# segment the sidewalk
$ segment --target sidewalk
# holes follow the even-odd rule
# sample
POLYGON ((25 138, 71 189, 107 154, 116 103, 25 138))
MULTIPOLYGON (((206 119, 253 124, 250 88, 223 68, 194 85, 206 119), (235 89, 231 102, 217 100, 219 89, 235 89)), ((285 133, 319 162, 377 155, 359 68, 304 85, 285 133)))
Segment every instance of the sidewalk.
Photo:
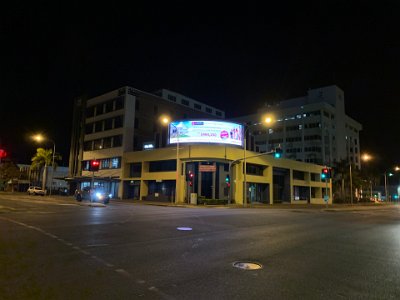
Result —
POLYGON ((355 211, 359 210, 382 209, 387 209, 400 208, 400 203, 370 203, 345 204, 322 205, 312 204, 280 204, 282 203, 272 205, 268 204, 249 204, 245 207, 241 204, 213 205, 196 205, 184 203, 179 203, 177 204, 169 202, 142 201, 138 200, 131 200, 123 199, 121 200, 112 200, 111 202, 131 203, 139 205, 171 206, 176 207, 199 208, 222 208, 233 209, 237 208, 260 209, 304 209, 332 211, 355 211))
POLYGON ((137 205, 145 205, 164 206, 188 208, 217 208, 236 209, 240 208, 255 209, 291 209, 300 210, 298 209, 311 210, 338 211, 354 211, 376 209, 400 209, 400 203, 368 203, 342 204, 323 205, 311 204, 298 204, 280 203, 271 205, 269 204, 249 204, 245 207, 241 204, 213 205, 197 205, 182 203, 161 202, 140 200, 124 199, 111 199, 109 204, 105 205, 100 203, 85 201, 80 202, 76 201, 74 197, 69 195, 64 196, 58 195, 36 196, 31 196, 21 192, 0 192, 0 198, 5 197, 16 200, 20 199, 44 201, 50 201, 80 205, 85 206, 96 206, 105 207, 108 205, 115 203, 123 203, 137 205))

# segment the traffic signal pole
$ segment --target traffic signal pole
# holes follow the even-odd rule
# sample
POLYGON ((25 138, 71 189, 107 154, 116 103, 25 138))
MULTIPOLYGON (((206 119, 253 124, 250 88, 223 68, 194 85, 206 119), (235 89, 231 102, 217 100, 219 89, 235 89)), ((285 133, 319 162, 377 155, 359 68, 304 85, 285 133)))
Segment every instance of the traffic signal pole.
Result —
MULTIPOLYGON (((275 151, 276 150, 271 151, 262 153, 252 156, 242 158, 231 161, 229 164, 228 172, 230 180, 232 180, 233 176, 232 178, 231 170, 233 165, 245 159, 248 159, 261 156, 264 155, 268 155, 276 152, 275 151)), ((231 199, 232 199, 231 195, 232 191, 232 181, 229 187, 228 198, 228 204, 231 204, 231 199)), ((245 205, 243 200, 243 206, 245 205)))

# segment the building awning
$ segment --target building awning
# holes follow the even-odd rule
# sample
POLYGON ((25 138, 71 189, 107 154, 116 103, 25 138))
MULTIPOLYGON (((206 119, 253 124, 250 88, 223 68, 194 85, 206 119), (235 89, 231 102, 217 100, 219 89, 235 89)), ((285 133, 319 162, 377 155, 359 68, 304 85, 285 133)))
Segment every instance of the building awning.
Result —
POLYGON ((92 177, 95 181, 112 182, 119 182, 120 180, 120 178, 116 176, 109 177, 93 176, 95 177, 87 176, 77 176, 75 177, 67 177, 63 178, 65 181, 70 182, 84 182, 91 181, 92 179, 92 177))

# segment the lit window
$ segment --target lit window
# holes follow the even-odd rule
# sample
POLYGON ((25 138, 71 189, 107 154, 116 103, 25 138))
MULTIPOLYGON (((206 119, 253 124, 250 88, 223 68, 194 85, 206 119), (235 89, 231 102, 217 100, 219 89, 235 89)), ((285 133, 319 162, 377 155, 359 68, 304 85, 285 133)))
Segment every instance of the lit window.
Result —
POLYGON ((112 158, 111 161, 111 168, 120 168, 120 158, 112 158))

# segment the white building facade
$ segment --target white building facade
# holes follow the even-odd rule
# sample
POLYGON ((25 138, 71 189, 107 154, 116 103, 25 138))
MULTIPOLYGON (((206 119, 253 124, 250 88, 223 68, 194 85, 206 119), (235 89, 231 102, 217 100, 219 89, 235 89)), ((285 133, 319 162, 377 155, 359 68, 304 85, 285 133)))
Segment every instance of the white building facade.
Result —
POLYGON ((249 124, 260 122, 262 116, 267 113, 273 115, 275 119, 274 123, 269 129, 261 125, 248 128, 252 135, 247 138, 251 141, 249 147, 261 152, 270 151, 281 146, 285 158, 322 165, 330 166, 341 160, 345 160, 360 168, 360 142, 359 133, 362 129, 362 125, 345 114, 344 92, 338 87, 334 85, 310 90, 306 96, 284 100, 274 105, 266 105, 256 114, 240 117, 233 120, 249 124))

